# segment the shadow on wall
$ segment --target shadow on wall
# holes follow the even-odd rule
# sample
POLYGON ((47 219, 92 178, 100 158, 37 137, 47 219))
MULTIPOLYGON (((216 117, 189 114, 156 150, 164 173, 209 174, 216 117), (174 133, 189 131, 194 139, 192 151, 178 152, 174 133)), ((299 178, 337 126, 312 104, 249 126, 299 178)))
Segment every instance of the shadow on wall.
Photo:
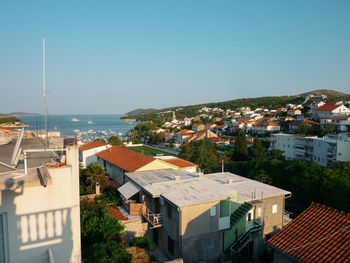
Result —
MULTIPOLYGON (((7 231, 8 242, 4 242, 8 244, 6 256, 13 262, 49 262, 49 248, 51 248, 53 258, 55 262, 78 262, 80 259, 71 259, 73 244, 73 239, 71 225, 71 208, 65 208, 42 211, 38 211, 36 204, 31 203, 30 209, 22 207, 21 210, 29 210, 34 212, 24 213, 18 212, 18 208, 15 203, 15 199, 23 194, 23 181, 18 181, 16 186, 13 180, 9 179, 5 183, 7 191, 2 191, 2 207, 0 213, 4 212, 6 217, 6 223, 5 228, 7 231)), ((37 202, 47 202, 47 200, 43 200, 40 195, 34 200, 37 202)), ((45 191, 44 187, 42 190, 45 191)))

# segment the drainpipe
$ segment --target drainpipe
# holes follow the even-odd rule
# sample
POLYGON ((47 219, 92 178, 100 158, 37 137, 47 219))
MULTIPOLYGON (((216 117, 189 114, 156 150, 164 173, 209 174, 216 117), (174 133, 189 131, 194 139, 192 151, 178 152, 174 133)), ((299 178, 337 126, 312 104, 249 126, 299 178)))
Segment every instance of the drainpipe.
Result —
POLYGON ((179 240, 178 238, 179 242, 179 253, 178 257, 180 258, 181 257, 182 259, 182 211, 180 207, 177 208, 179 220, 179 240))

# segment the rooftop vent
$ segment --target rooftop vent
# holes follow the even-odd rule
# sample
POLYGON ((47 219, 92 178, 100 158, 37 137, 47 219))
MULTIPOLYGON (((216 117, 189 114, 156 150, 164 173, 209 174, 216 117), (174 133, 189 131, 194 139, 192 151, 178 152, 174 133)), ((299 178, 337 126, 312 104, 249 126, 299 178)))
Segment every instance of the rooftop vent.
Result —
POLYGON ((228 179, 227 182, 229 184, 233 184, 233 179, 228 179))
POLYGON ((180 180, 180 176, 174 176, 173 178, 176 182, 176 180, 180 180))

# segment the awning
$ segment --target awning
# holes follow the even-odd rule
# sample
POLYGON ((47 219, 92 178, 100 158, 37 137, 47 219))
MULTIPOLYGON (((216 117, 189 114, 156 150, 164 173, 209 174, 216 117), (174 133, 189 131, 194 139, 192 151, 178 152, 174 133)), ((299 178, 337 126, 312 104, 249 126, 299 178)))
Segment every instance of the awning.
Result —
POLYGON ((118 190, 123 196, 123 197, 127 200, 140 191, 141 187, 140 187, 134 183, 130 181, 126 183, 125 184, 118 188, 118 190))

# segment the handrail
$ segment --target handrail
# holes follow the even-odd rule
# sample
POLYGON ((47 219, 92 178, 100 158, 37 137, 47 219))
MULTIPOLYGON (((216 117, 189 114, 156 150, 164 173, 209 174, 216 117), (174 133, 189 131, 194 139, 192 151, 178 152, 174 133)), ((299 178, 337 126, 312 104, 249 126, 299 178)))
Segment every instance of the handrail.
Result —
POLYGON ((143 216, 155 227, 161 226, 163 222, 162 221, 162 217, 161 213, 153 213, 150 209, 146 207, 145 211, 143 212, 143 216))
POLYGON ((48 263, 54 263, 55 262, 54 259, 53 254, 50 246, 48 249, 48 256, 49 258, 48 263))
POLYGON ((254 233, 258 232, 262 230, 262 226, 259 224, 260 225, 256 225, 251 228, 246 232, 238 238, 238 239, 230 248, 231 252, 233 252, 237 253, 242 244, 244 244, 246 242, 247 238, 251 238, 249 237, 254 233))

